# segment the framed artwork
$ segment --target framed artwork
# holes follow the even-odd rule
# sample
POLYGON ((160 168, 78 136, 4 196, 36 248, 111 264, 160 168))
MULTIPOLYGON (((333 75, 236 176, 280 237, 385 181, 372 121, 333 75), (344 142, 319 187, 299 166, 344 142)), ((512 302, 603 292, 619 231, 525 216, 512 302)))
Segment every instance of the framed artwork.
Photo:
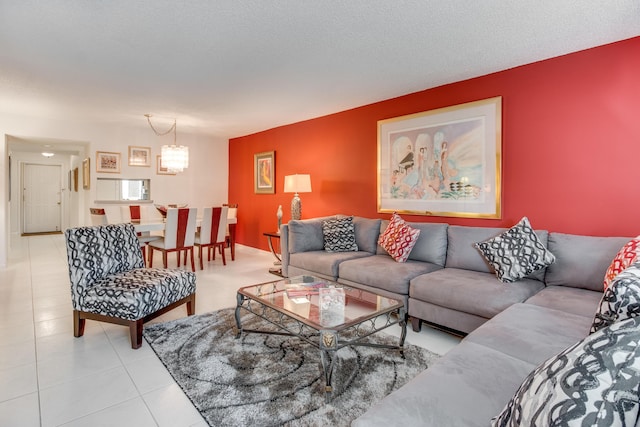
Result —
POLYGON ((156 158, 157 159, 156 164, 156 173, 159 175, 176 175, 175 173, 169 172, 167 168, 162 166, 161 157, 161 155, 157 155, 156 158))
POLYGON ((265 152, 254 154, 254 192, 257 194, 275 194, 275 166, 274 151, 268 151, 270 152, 265 152))
POLYGON ((121 169, 121 154, 113 152, 106 152, 96 151, 96 172, 99 173, 103 172, 106 173, 120 173, 121 169))
POLYGON ((138 166, 151 167, 151 147, 129 146, 128 157, 128 166, 138 166))
POLYGON ((91 159, 87 158, 82 161, 82 166, 83 174, 82 172, 83 185, 83 189, 90 189, 90 160, 91 159))
POLYGON ((378 143, 377 194, 378 212, 389 213, 393 212, 422 215, 475 218, 501 218, 501 174, 502 118, 501 96, 479 101, 378 121, 378 143))
POLYGON ((78 186, 79 174, 79 170, 76 166, 73 171, 73 188, 75 192, 78 192, 78 186))

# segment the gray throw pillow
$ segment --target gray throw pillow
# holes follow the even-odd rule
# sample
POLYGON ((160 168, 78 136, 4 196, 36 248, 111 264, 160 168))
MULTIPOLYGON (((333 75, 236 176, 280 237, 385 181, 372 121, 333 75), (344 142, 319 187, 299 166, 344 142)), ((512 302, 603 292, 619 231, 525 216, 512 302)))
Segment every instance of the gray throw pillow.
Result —
POLYGON ((635 426, 639 414, 640 358, 640 317, 635 317, 602 329, 547 360, 530 373, 501 413, 491 421, 494 427, 525 426, 635 426))
POLYGON ((322 225, 324 245, 325 252, 339 252, 358 251, 358 247, 356 243, 355 234, 355 228, 353 222, 353 217, 348 217, 324 221, 322 225))
POLYGON ((624 320, 633 317, 640 316, 640 262, 636 262, 630 266, 616 276, 612 283, 608 286, 604 293, 597 311, 594 318, 590 333, 593 333, 616 322, 624 320))
POLYGON ((521 279, 538 270, 545 268, 555 261, 555 257, 545 246, 532 228, 527 217, 523 217, 519 223, 497 236, 474 245, 482 254, 490 265, 494 268, 496 276, 503 282, 513 282, 521 279))

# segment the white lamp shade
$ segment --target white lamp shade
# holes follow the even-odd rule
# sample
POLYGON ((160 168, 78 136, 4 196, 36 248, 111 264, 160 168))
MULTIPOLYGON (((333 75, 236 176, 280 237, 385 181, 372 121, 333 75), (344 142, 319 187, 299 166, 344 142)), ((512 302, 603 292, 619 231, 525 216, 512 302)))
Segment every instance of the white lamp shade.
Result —
POLYGON ((181 146, 173 145, 164 145, 161 149, 161 163, 162 167, 167 168, 168 171, 173 173, 185 171, 183 170, 189 167, 189 152, 188 147, 180 145, 181 146))
POLYGON ((284 193, 304 193, 312 191, 311 186, 310 174, 296 174, 292 175, 285 176, 284 187, 284 193))

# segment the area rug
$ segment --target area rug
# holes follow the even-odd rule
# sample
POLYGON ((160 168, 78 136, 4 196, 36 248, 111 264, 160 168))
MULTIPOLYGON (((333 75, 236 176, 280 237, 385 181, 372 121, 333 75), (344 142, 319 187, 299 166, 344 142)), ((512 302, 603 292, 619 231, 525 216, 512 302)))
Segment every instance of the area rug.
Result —
MULTIPOLYGON (((288 336, 248 333, 236 340, 234 309, 226 309, 206 314, 192 316, 169 322, 145 326, 144 337, 210 426, 308 426, 315 425, 346 426, 376 402, 414 377, 434 362, 439 356, 423 348, 406 344, 404 360, 398 351, 368 347, 343 348, 339 350, 332 381, 334 388, 331 401, 326 403, 319 351, 298 338, 288 336)), ((275 328, 246 312, 243 316, 243 328, 275 328)), ((379 333, 370 337, 374 342, 397 344, 397 337, 379 333)))

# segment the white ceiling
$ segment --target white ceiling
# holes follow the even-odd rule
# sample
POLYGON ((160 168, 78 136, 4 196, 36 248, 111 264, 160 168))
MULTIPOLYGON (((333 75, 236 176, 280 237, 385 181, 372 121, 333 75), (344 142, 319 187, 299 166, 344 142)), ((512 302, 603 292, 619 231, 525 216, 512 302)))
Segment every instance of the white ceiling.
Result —
POLYGON ((234 137, 322 115, 640 35, 640 1, 634 0, 255 0, 0 0, 0 112, 40 118, 66 118, 146 127, 145 113, 178 119, 178 131, 193 131, 221 137, 234 137))

